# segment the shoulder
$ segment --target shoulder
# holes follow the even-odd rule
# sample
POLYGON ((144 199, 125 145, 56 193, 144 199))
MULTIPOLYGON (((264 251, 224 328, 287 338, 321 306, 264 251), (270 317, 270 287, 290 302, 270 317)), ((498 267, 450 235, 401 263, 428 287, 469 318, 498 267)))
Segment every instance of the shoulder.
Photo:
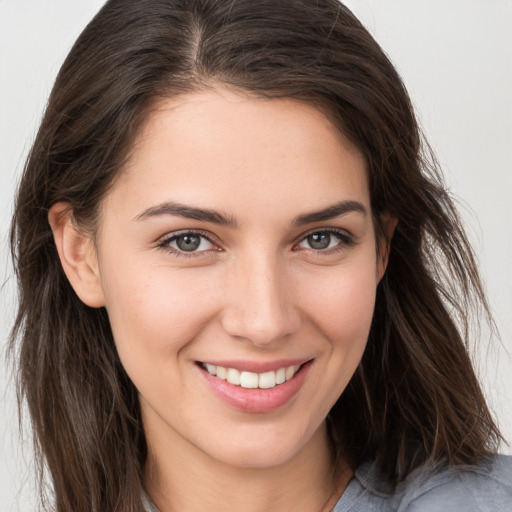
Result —
POLYGON ((454 512, 493 512, 508 511, 512 509, 512 457, 499 455, 491 458, 478 466, 463 467, 423 468, 411 474, 402 489, 398 511, 411 512, 447 511, 454 512))
POLYGON ((141 497, 142 503, 144 508, 142 512, 160 512, 157 508, 153 503, 144 490, 141 497))
POLYGON ((512 456, 496 455, 476 466, 453 467, 438 465, 427 465, 417 468, 402 482, 393 489, 387 484, 373 464, 364 465, 356 471, 355 478, 349 485, 334 510, 336 512, 357 512, 361 511, 390 512, 507 512, 512 509, 512 456))

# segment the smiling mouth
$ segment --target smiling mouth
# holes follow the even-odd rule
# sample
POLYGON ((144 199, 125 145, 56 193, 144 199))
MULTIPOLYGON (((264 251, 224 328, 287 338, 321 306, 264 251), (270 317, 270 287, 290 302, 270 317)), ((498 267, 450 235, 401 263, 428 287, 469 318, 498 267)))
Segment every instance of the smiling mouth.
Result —
POLYGON ((270 389, 285 383, 293 378, 303 365, 296 365, 280 368, 275 371, 270 371, 258 373, 246 371, 241 371, 237 369, 224 367, 206 363, 199 363, 199 365, 211 375, 230 384, 248 389, 270 389))

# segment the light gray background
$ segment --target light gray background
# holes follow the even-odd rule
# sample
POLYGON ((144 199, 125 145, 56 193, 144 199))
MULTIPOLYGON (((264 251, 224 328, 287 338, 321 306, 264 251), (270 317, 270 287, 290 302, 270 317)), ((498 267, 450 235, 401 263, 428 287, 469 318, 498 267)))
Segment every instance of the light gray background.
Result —
MULTIPOLYGON (((348 0, 348 4, 376 37, 399 69, 409 89, 423 125, 444 167, 447 180, 453 191, 460 199, 465 220, 480 261, 502 340, 476 350, 476 361, 492 406, 507 438, 512 439, 512 242, 512 0, 348 0)), ((14 312, 15 294, 7 247, 7 236, 15 185, 37 126, 54 78, 63 59, 78 34, 102 4, 103 0, 0 0, 0 280, 7 280, 0 298, 0 350, 2 355, 14 312)), ((26 512, 35 510, 37 502, 32 474, 32 460, 27 435, 21 439, 17 429, 15 401, 9 370, 1 357, 0 365, 0 512, 26 512)), ((501 451, 512 453, 505 445, 501 451)))

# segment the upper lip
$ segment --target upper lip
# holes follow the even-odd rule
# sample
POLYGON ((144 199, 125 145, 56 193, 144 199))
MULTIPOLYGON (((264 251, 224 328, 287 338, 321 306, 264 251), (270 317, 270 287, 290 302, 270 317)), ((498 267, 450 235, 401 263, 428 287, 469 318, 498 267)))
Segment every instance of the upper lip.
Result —
POLYGON ((276 371, 281 368, 285 368, 297 365, 301 365, 311 360, 311 358, 288 358, 286 359, 282 359, 270 361, 260 361, 238 360, 211 360, 199 361, 204 364, 209 364, 226 368, 232 368, 240 371, 244 371, 256 373, 264 373, 270 371, 276 371))

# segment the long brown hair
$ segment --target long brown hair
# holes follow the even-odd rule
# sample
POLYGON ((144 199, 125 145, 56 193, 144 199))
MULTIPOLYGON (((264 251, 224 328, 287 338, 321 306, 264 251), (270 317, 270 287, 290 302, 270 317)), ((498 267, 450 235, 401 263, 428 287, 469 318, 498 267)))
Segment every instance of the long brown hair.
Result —
POLYGON ((429 459, 454 464, 472 464, 496 450, 500 435, 489 412, 468 356, 469 320, 473 313, 489 314, 474 259, 451 200, 442 183, 437 165, 422 137, 407 93, 397 72, 374 39, 346 7, 334 0, 110 0, 81 34, 59 72, 41 126, 29 156, 19 188, 11 234, 12 251, 19 283, 19 309, 11 340, 11 352, 18 362, 18 391, 29 406, 39 463, 51 473, 57 512, 141 511, 141 475, 147 452, 137 392, 120 363, 105 310, 89 308, 76 297, 61 267, 47 217, 50 207, 61 200, 70 203, 76 223, 94 231, 98 206, 130 151, 132 141, 156 101, 220 83, 269 98, 291 97, 315 105, 330 117, 367 159, 373 216, 377 221, 385 211, 398 219, 387 271, 379 286, 369 342, 359 368, 330 414, 333 436, 354 467, 367 457, 375 458, 391 482, 398 482, 413 468, 429 459))

